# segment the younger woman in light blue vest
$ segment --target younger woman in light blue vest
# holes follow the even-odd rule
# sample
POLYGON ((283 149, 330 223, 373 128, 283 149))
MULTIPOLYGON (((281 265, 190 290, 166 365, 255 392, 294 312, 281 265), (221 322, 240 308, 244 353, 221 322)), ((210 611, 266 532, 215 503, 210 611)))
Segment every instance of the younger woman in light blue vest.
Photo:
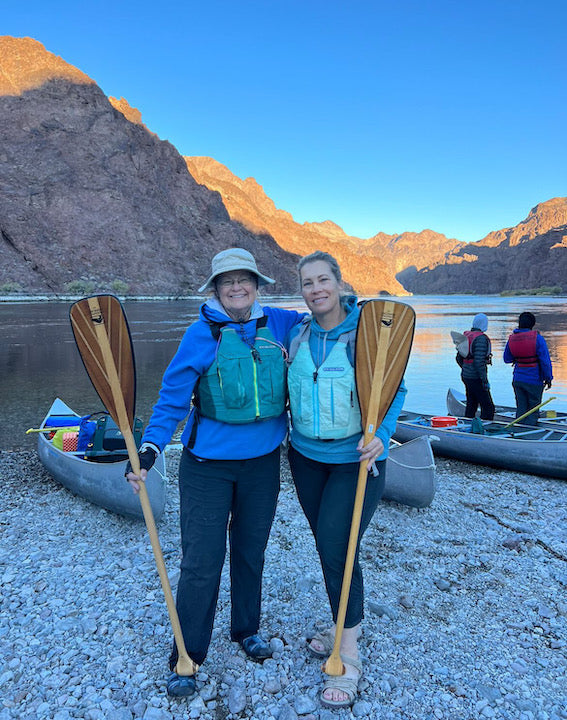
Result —
MULTIPOLYGON (((289 451, 290 466, 300 502, 313 532, 320 558, 334 622, 336 622, 360 462, 375 466, 378 475, 369 475, 362 515, 359 542, 376 509, 384 488, 388 448, 406 392, 402 383, 389 410, 371 442, 364 446, 354 373, 354 342, 359 313, 355 297, 341 297, 342 278, 339 266, 331 255, 318 251, 299 261, 301 292, 312 315, 292 330, 287 342, 289 350, 288 386, 292 421, 289 451)), ((357 642, 363 613, 363 581, 357 548, 351 589, 341 643, 341 656, 346 669, 345 676, 327 678, 320 697, 322 704, 329 707, 348 707, 355 701, 361 668, 357 642)), ((327 657, 331 652, 334 642, 335 624, 312 638, 308 648, 317 657, 327 657)))

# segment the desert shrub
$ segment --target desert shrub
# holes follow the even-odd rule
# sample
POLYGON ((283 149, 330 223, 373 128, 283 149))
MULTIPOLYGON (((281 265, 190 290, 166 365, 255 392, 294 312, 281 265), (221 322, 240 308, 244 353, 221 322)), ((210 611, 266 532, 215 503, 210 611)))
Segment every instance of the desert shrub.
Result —
POLYGON ((85 280, 75 280, 70 282, 65 285, 65 291, 70 294, 75 295, 88 295, 93 293, 95 288, 95 284, 91 281, 85 280))
POLYGON ((129 285, 122 280, 116 279, 111 284, 111 288, 114 293, 118 295, 126 295, 129 290, 129 285))
POLYGON ((0 295, 8 295, 17 294, 23 292, 23 290, 20 284, 16 282, 6 282, 0 285, 0 295))

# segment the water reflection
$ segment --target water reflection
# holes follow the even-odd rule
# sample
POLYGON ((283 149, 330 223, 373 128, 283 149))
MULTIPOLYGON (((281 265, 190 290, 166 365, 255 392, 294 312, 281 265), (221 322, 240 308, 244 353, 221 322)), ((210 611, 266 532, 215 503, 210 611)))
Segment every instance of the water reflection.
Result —
MULTIPOLYGON (((488 372, 493 396, 497 402, 513 405, 512 367, 503 364, 502 355, 508 336, 516 326, 519 313, 528 310, 536 315, 538 329, 546 338, 554 366, 554 382, 551 391, 544 394, 544 400, 553 395, 558 398, 550 407, 567 411, 567 307, 563 298, 513 298, 453 296, 394 298, 413 306, 417 315, 416 335, 405 378, 409 392, 406 405, 409 409, 444 415, 446 389, 451 386, 461 389, 460 370, 455 361, 455 351, 450 335, 451 330, 463 331, 469 328, 476 312, 485 312, 489 319, 488 333, 493 343, 494 363, 488 372)), ((69 303, 0 304, 0 325, 3 341, 0 347, 0 394, 3 412, 0 427, 0 449, 35 448, 35 437, 24 435, 27 428, 38 425, 55 396, 59 396, 82 415, 101 408, 101 403, 90 383, 75 345, 68 317, 69 303)), ((187 326, 197 318, 201 300, 191 299, 172 302, 128 302, 125 307, 135 347, 137 378, 137 414, 147 421, 158 393, 161 377, 187 326)), ((294 309, 305 309, 300 298, 279 298, 270 300, 271 304, 294 309)))

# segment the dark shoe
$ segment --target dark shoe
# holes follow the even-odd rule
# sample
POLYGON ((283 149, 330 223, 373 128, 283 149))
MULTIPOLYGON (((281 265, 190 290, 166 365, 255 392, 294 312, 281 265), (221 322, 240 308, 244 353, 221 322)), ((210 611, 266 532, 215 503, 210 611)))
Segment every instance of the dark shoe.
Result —
POLYGON ((186 697, 194 694, 196 687, 196 681, 194 676, 181 676, 172 671, 167 680, 167 692, 169 696, 176 697, 186 697))
POLYGON ((272 656, 272 651, 268 643, 266 643, 260 635, 256 634, 245 638, 239 643, 249 658, 256 661, 261 661, 272 656))

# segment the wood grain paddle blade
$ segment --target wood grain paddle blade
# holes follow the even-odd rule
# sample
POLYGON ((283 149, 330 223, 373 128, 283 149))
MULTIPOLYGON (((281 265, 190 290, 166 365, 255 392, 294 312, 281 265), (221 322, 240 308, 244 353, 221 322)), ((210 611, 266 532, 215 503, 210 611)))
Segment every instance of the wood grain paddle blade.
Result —
POLYGON ((355 372, 357 392, 364 426, 372 423, 375 429, 379 426, 391 405, 398 390, 407 366, 412 344, 415 326, 415 311, 409 305, 388 300, 369 300, 362 306, 357 329, 355 352, 355 372), (375 368, 380 351, 384 363, 382 383, 378 409, 369 409, 375 368), (369 418, 369 410, 376 414, 373 418, 369 418), (383 345, 386 340, 387 348, 383 345))
POLYGON ((133 427, 135 408, 136 383, 135 366, 131 337, 125 314, 119 299, 112 295, 99 295, 79 300, 70 307, 70 318, 75 340, 88 375, 103 404, 119 427, 121 426, 115 395, 112 390, 108 367, 97 334, 102 326, 107 335, 119 382, 130 427, 133 427))

